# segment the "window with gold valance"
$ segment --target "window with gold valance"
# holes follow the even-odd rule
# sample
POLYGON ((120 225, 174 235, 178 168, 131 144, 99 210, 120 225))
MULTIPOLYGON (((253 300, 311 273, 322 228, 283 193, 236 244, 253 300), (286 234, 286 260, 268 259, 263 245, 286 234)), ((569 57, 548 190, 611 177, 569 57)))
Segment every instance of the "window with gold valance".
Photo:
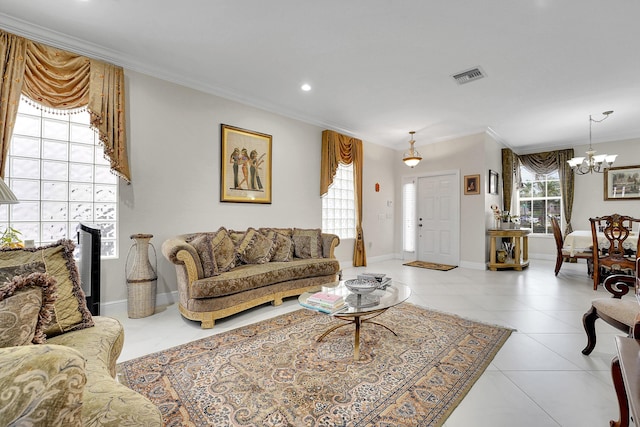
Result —
POLYGON ((363 159, 363 146, 361 140, 329 130, 325 130, 322 134, 322 153, 321 162, 320 195, 326 194, 332 182, 339 164, 353 164, 354 187, 355 198, 356 236, 353 259, 353 266, 366 266, 366 252, 363 238, 362 221, 362 181, 363 159))
POLYGON ((125 97, 123 69, 114 65, 50 47, 0 30, 0 75, 2 79, 0 89, 0 177, 4 177, 6 159, 16 117, 21 94, 46 107, 57 109, 76 109, 85 106, 91 115, 91 126, 97 130, 106 157, 110 160, 111 170, 126 181, 131 182, 127 153, 125 126, 125 97))
POLYGON ((574 173, 566 161, 573 157, 574 149, 559 150, 522 155, 515 154, 511 149, 505 148, 502 152, 503 192, 503 207, 505 211, 510 211, 513 196, 518 190, 521 184, 520 173, 520 166, 522 165, 533 172, 541 174, 548 174, 556 170, 559 176, 561 197, 562 201, 563 216, 566 223, 565 234, 571 233, 572 229, 571 220, 574 195, 574 173))

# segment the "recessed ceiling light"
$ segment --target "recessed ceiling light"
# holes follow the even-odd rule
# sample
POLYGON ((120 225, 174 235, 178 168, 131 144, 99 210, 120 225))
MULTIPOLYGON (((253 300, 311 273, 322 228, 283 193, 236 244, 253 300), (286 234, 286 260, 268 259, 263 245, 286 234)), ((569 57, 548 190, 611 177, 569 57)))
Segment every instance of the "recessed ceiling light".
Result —
POLYGON ((308 84, 306 83, 301 86, 301 90, 305 91, 309 91, 311 90, 311 86, 308 84))

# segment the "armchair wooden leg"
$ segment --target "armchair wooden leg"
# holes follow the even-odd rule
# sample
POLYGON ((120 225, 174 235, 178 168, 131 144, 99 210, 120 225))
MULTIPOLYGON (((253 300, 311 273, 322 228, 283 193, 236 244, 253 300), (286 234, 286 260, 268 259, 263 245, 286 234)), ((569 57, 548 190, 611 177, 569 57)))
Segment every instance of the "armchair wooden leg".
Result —
POLYGON ((592 306, 589 311, 586 312, 583 317, 583 324, 588 340, 587 346, 582 350, 582 354, 588 355, 592 352, 595 347, 596 343, 596 339, 595 322, 599 317, 596 309, 592 306))
POLYGON ((628 399, 622 375, 620 364, 618 357, 615 357, 612 361, 611 372, 612 370, 612 377, 617 397, 620 414, 620 419, 617 421, 610 420, 610 427, 629 427, 629 410, 628 399))

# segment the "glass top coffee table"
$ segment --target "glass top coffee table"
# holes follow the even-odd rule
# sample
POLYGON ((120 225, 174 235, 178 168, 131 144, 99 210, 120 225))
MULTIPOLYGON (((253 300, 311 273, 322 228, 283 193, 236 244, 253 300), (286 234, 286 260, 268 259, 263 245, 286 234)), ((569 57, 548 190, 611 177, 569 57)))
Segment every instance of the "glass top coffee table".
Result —
MULTIPOLYGON (((360 328, 363 323, 371 323, 385 328, 397 336, 395 332, 386 326, 372 320, 390 308, 407 300, 411 294, 411 290, 408 286, 396 282, 389 285, 385 289, 380 288, 366 294, 361 295, 353 293, 345 286, 344 281, 340 281, 322 287, 321 292, 343 296, 346 302, 345 306, 330 314, 326 314, 347 322, 334 325, 317 338, 317 342, 321 341, 329 334, 337 329, 351 324, 355 324, 354 347, 354 360, 359 360, 360 328)), ((299 303, 306 308, 313 309, 307 305, 307 299, 316 292, 306 292, 299 296, 299 303)))

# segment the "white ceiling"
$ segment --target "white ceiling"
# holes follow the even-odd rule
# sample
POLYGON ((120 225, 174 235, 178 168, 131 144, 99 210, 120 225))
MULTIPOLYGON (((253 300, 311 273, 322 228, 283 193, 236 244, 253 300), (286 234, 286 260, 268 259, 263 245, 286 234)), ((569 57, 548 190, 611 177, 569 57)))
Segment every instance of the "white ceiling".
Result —
POLYGON ((333 129, 398 150, 408 148, 409 131, 416 130, 416 146, 486 131, 519 153, 588 143, 590 113, 598 120, 604 110, 616 111, 606 122, 593 125, 593 143, 640 137, 640 0, 484 0, 480 1, 384 0, 84 0, 0 0, 0 28, 61 48, 113 62, 124 67, 333 129), (488 75, 483 79, 460 86, 450 75, 478 66, 488 75), (299 90, 304 81, 314 87, 309 93, 299 90))

